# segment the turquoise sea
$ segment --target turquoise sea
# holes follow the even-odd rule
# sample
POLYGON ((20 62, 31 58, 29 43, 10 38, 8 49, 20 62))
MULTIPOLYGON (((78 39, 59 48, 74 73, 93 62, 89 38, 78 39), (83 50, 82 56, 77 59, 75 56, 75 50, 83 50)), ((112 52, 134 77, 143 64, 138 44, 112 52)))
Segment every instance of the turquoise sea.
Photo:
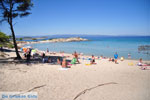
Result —
MULTIPOLYGON (((58 52, 63 51, 67 53, 72 53, 75 51, 79 52, 77 53, 82 53, 86 55, 92 55, 92 54, 96 56, 100 56, 102 55, 106 57, 113 57, 114 53, 117 52, 120 57, 123 56, 126 58, 128 58, 128 53, 130 53, 132 59, 137 59, 141 58, 145 60, 150 60, 150 50, 142 51, 138 51, 138 47, 144 45, 149 45, 150 47, 150 36, 105 36, 87 35, 88 36, 81 35, 83 36, 78 36, 80 37, 89 39, 90 41, 77 42, 73 42, 57 43, 45 43, 35 44, 31 44, 32 47, 37 48, 40 50, 45 50, 45 52, 48 47, 49 49, 49 51, 53 51, 58 52)), ((54 36, 48 37, 50 38, 71 37, 73 36, 56 36, 58 35, 54 36)))

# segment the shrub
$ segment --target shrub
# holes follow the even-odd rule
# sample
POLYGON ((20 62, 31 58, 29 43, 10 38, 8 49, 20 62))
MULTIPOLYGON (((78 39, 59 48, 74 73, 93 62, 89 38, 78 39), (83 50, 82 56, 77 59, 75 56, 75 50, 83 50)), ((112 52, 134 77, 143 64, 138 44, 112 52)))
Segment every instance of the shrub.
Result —
POLYGON ((12 43, 8 43, 7 46, 9 48, 14 48, 14 45, 12 43))

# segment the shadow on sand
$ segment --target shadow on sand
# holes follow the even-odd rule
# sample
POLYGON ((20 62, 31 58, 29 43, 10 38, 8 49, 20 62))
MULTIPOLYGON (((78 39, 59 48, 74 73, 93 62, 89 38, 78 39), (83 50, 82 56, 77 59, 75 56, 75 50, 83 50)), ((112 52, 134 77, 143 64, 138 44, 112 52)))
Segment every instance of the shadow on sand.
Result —
MULTIPOLYGON (((58 65, 57 60, 58 58, 62 63, 63 57, 59 56, 45 56, 44 61, 43 63, 43 59, 42 56, 38 55, 37 55, 33 58, 32 56, 31 58, 28 62, 26 58, 24 59, 19 60, 15 60, 14 61, 15 57, 7 57, 9 58, 1 57, 0 60, 0 64, 30 64, 28 65, 33 64, 42 64, 47 63, 53 65, 58 65), (48 59, 49 57, 51 61, 49 62, 48 63, 48 59)), ((71 60, 67 60, 67 62, 71 62, 71 60)))

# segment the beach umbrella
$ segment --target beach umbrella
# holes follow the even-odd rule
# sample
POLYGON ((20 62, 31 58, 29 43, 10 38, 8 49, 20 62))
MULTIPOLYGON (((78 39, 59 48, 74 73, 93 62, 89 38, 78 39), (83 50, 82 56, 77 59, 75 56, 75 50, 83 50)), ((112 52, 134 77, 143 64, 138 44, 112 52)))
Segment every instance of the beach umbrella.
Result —
POLYGON ((23 51, 26 52, 27 50, 27 48, 23 48, 23 51))

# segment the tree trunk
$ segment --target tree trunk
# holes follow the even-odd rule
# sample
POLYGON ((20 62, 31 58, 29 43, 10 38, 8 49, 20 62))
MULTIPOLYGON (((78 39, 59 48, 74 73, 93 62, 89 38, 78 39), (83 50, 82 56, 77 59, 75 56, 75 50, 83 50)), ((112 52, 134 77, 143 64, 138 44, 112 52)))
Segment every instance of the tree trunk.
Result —
POLYGON ((16 59, 22 59, 18 51, 18 49, 16 41, 15 35, 12 23, 9 23, 10 25, 11 30, 13 39, 14 47, 15 47, 16 55, 17 56, 16 59))

